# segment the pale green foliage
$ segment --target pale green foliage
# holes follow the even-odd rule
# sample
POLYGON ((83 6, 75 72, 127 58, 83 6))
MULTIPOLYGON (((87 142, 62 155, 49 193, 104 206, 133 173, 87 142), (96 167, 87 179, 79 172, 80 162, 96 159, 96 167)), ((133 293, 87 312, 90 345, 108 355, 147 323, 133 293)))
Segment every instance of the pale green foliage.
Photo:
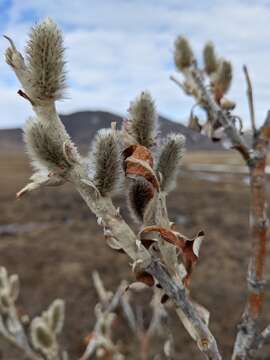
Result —
POLYGON ((129 113, 129 117, 127 127, 127 131, 130 136, 135 140, 135 142, 146 147, 151 147, 155 141, 157 126, 157 115, 154 102, 149 92, 143 92, 130 104, 129 113))
POLYGON ((47 18, 41 23, 32 28, 26 49, 26 64, 29 74, 30 98, 41 100, 56 100, 63 97, 63 91, 65 87, 64 52, 62 34, 55 23, 51 19, 47 18))
POLYGON ((206 43, 204 48, 203 51, 204 66, 205 72, 209 75, 217 71, 218 67, 218 61, 215 53, 215 49, 213 43, 211 42, 207 42, 209 43, 206 43))
POLYGON ((115 192, 118 188, 120 183, 121 177, 121 157, 118 136, 116 130, 107 129, 101 129, 97 134, 94 141, 88 158, 89 172, 93 172, 93 180, 94 184, 99 191, 102 196, 108 196, 115 192))
POLYGON ((184 135, 176 134, 171 134, 167 136, 166 140, 162 146, 159 154, 156 169, 156 171, 160 177, 161 183, 161 190, 167 193, 172 190, 175 186, 175 184, 179 169, 181 160, 184 153, 185 139, 184 135))
POLYGON ((180 36, 176 39, 175 43, 174 54, 174 58, 175 64, 178 70, 181 71, 191 65, 194 59, 193 53, 189 43, 187 39, 184 37, 180 36))

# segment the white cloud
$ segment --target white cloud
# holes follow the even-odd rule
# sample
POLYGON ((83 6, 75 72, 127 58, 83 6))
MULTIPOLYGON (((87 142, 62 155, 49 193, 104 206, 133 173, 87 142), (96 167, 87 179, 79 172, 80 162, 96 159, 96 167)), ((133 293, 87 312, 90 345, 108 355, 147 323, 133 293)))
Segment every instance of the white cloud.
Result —
MULTIPOLYGON (((66 113, 80 109, 102 108, 124 114, 130 101, 142 90, 147 89, 152 92, 161 113, 177 120, 186 118, 193 101, 185 97, 175 85, 169 81, 169 76, 174 70, 172 59, 173 42, 176 35, 182 33, 189 37, 198 55, 205 41, 211 39, 216 43, 218 52, 233 61, 235 77, 230 96, 239 103, 238 109, 241 116, 248 119, 244 77, 242 73, 242 64, 247 63, 255 88, 257 117, 261 123, 268 107, 268 95, 269 79, 266 75, 270 56, 270 50, 266 45, 270 35, 269 21, 270 15, 270 8, 265 1, 206 1, 202 2, 170 0, 166 1, 120 0, 108 0, 104 1, 92 0, 65 1, 31 0, 14 0, 9 15, 9 19, 5 26, 5 32, 12 36, 22 48, 29 26, 36 21, 48 15, 54 18, 64 28, 67 51, 70 90, 68 91, 69 99, 58 104, 59 110, 66 113)), ((15 80, 1 58, 0 63, 0 100, 1 112, 0 127, 21 125, 30 110, 27 104, 23 105, 23 100, 17 98, 16 93, 15 80)), ((6 45, 4 41, 0 41, 0 53, 6 45)))

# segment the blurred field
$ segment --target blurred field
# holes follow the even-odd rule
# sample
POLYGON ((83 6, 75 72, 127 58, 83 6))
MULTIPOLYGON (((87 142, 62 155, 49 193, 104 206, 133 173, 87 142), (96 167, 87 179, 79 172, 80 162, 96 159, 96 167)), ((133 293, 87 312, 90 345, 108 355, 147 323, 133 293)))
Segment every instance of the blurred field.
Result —
MULTIPOLYGON (((197 163, 200 164, 214 164, 237 165, 244 165, 244 162, 242 156, 237 152, 233 150, 228 150, 226 151, 195 151, 187 152, 183 160, 183 164, 185 165, 197 163)), ((267 163, 270 164, 270 156, 268 155, 267 163)))
MULTIPOLYGON (((0 225, 15 224, 34 224, 32 231, 24 231, 11 235, 2 235, 0 241, 0 265, 7 267, 8 271, 18 273, 21 279, 21 294, 19 300, 19 309, 22 314, 27 312, 32 316, 38 314, 55 298, 64 298, 67 304, 66 324, 62 338, 63 344, 71 353, 73 359, 77 359, 82 350, 81 341, 91 330, 95 320, 93 307, 97 299, 91 280, 91 272, 95 269, 99 270, 107 286, 113 290, 122 278, 133 279, 127 259, 124 255, 115 253, 106 246, 95 218, 89 211, 79 195, 69 186, 47 189, 32 194, 19 201, 15 201, 15 194, 26 182, 31 172, 25 156, 17 153, 0 153, 0 176, 0 225)), ((199 263, 193 275, 191 296, 211 311, 211 327, 218 340, 225 358, 229 358, 236 330, 236 324, 240 318, 245 300, 246 288, 245 279, 249 250, 248 217, 249 195, 248 185, 241 175, 219 175, 215 177, 203 177, 194 172, 184 170, 179 180, 177 190, 169 196, 168 206, 171 219, 177 223, 181 232, 192 236, 202 229, 206 232, 206 240, 203 245, 199 263)), ((176 317, 171 312, 171 323, 180 360, 201 359, 200 354, 176 317)), ((186 153, 184 164, 197 163, 218 164, 223 163, 236 164, 242 160, 234 152, 186 153)), ((136 359, 129 354, 136 346, 129 332, 122 329, 121 325, 114 330, 128 346, 124 348, 128 359, 136 359)), ((11 360, 22 359, 0 339, 0 359, 11 360)), ((265 297, 266 303, 262 325, 266 325, 270 320, 269 304, 270 296, 269 291, 265 297)), ((269 359, 270 347, 265 347, 258 359, 269 359)), ((123 204, 123 199, 117 199, 117 203, 123 204)))

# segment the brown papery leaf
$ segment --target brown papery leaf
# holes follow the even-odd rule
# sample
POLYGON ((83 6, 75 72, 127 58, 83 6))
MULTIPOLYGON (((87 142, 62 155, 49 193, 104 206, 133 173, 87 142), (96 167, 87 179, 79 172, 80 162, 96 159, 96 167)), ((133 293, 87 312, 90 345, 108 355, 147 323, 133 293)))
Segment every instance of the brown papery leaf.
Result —
POLYGON ((157 233, 166 241, 172 244, 181 249, 184 245, 184 240, 178 237, 178 233, 175 232, 170 229, 167 229, 159 226, 153 225, 154 226, 149 226, 144 228, 140 233, 140 237, 143 238, 145 237, 145 234, 153 233, 157 233))
POLYGON ((124 158, 124 169, 127 176, 132 178, 137 176, 142 177, 149 182, 158 190, 159 188, 159 182, 153 169, 153 159, 150 151, 145 147, 141 145, 132 145, 124 150, 123 154, 124 158))
POLYGON ((197 236, 193 239, 189 239, 184 236, 178 232, 173 231, 170 229, 163 228, 158 226, 150 226, 143 229, 140 235, 143 238, 146 234, 150 235, 150 233, 158 233, 162 238, 164 240, 168 242, 177 247, 180 251, 183 259, 187 274, 183 281, 186 286, 189 286, 190 276, 194 267, 198 260, 199 251, 202 240, 204 236, 204 232, 200 231, 197 236))
POLYGON ((196 264, 198 260, 200 246, 204 236, 204 232, 200 231, 197 236, 193 239, 186 239, 184 246, 182 250, 182 255, 185 266, 187 273, 186 277, 183 279, 184 285, 188 287, 190 283, 190 277, 194 267, 196 264))

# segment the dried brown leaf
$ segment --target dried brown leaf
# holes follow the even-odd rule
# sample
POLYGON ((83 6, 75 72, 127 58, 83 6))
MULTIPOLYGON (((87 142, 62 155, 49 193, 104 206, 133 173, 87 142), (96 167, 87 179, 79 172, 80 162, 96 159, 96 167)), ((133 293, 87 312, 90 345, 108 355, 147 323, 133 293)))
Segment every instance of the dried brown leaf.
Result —
POLYGON ((146 147, 139 145, 132 145, 124 150, 123 154, 124 158, 124 168, 126 175, 131 178, 141 177, 151 183, 155 187, 153 188, 159 189, 159 182, 153 169, 153 159, 150 151, 146 147))

